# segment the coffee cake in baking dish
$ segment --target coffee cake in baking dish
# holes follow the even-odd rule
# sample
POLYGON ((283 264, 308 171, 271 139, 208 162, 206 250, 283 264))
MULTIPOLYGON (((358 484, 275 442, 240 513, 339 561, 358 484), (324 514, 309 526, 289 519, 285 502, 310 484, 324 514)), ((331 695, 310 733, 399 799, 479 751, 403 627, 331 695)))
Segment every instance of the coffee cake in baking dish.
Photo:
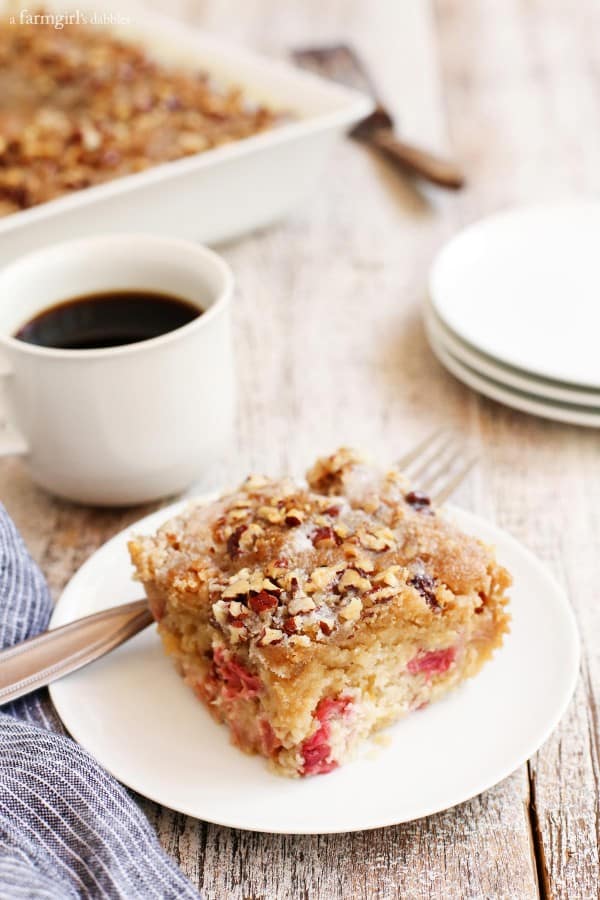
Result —
POLYGON ((296 777, 329 772, 348 759, 361 741, 372 732, 441 697, 465 679, 476 674, 501 643, 508 626, 506 589, 511 579, 486 545, 462 533, 397 471, 380 471, 351 450, 343 449, 313 465, 303 486, 290 481, 251 476, 235 491, 208 506, 195 506, 163 525, 155 536, 132 539, 129 547, 139 580, 143 583, 167 653, 173 656, 182 675, 215 717, 228 725, 233 741, 244 751, 263 754, 280 773, 296 777))
POLYGON ((109 30, 85 23, 83 12, 62 17, 63 28, 55 28, 53 13, 23 11, 19 23, 0 22, 0 217, 76 191, 258 134, 281 122, 282 114, 249 101, 241 86, 218 86, 208 73, 157 61, 140 45, 119 39, 109 30))

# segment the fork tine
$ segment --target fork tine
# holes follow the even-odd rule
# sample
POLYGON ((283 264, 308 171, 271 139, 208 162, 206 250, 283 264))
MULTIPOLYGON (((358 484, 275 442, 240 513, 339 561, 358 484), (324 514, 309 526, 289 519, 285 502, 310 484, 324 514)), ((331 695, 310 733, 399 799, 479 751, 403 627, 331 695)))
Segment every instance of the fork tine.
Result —
POLYGON ((397 468, 403 471, 407 469, 411 464, 419 459, 423 453, 443 435, 449 431, 444 427, 440 427, 431 433, 416 446, 402 457, 396 461, 397 468))
POLYGON ((417 462, 416 466, 409 467, 406 473, 412 481, 422 480, 432 468, 439 468, 443 463, 446 457, 454 451, 456 447, 456 439, 451 433, 429 453, 425 455, 417 462))
POLYGON ((467 460, 450 479, 446 484, 437 491, 432 497, 433 502, 438 505, 442 504, 446 501, 462 482, 470 471, 478 463, 478 457, 472 454, 467 460))
POLYGON ((396 462, 396 466, 403 471, 416 486, 431 495, 433 502, 437 504, 443 503, 457 488, 478 460, 476 455, 466 455, 464 446, 446 426, 437 429, 396 462))
POLYGON ((429 463, 422 467, 422 472, 419 473, 419 487, 425 491, 431 491, 440 478, 451 473, 456 465, 464 458, 464 447, 453 438, 445 446, 443 450, 429 463))

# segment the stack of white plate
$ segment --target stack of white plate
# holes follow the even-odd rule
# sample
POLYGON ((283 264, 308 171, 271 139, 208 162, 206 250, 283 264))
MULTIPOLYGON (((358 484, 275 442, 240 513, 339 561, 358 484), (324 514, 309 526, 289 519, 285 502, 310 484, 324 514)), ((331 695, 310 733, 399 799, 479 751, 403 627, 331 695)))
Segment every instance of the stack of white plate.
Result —
POLYGON ((525 412, 551 419, 591 427, 600 427, 600 203, 587 202, 525 208, 502 213, 468 227, 444 247, 434 263, 430 278, 430 295, 425 310, 425 322, 429 343, 441 363, 466 385, 495 400, 525 412))

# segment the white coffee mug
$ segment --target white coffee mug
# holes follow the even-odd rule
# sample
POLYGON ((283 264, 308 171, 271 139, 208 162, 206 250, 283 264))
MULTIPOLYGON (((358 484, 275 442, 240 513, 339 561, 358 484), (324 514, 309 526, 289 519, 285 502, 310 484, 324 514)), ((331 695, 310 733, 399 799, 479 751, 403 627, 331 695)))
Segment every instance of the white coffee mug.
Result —
POLYGON ((21 258, 0 271, 0 373, 5 391, 6 420, 0 432, 0 455, 22 454, 32 478, 52 493, 83 503, 107 505, 135 504, 178 492, 196 480, 216 462, 231 438, 234 413, 234 379, 230 318, 233 278, 227 264, 215 253, 193 242, 143 235, 109 235, 57 244, 21 258), (86 350, 65 350, 37 346, 14 338, 15 332, 37 314, 61 300, 114 290, 146 290, 176 296, 200 307, 202 314, 185 325, 160 336, 124 346, 86 350))

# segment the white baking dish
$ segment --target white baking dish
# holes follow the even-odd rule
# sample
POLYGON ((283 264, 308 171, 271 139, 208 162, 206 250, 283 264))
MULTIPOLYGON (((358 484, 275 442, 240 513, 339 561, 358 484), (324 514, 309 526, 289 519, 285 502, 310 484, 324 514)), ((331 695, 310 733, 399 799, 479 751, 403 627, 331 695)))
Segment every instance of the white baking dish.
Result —
MULTIPOLYGON (((319 174, 335 139, 372 110, 372 102, 367 97, 316 77, 284 63, 268 60, 236 46, 219 41, 196 29, 156 14, 127 8, 131 23, 112 27, 114 31, 125 38, 141 41, 154 56, 207 71, 220 83, 242 85, 247 96, 291 112, 295 119, 262 134, 96 186, 0 219, 0 265, 26 251, 61 240, 102 232, 146 232, 192 238, 211 243, 225 240, 271 222, 285 215, 306 193, 319 174)), ((44 3, 45 10, 66 10, 61 4, 44 3)))

